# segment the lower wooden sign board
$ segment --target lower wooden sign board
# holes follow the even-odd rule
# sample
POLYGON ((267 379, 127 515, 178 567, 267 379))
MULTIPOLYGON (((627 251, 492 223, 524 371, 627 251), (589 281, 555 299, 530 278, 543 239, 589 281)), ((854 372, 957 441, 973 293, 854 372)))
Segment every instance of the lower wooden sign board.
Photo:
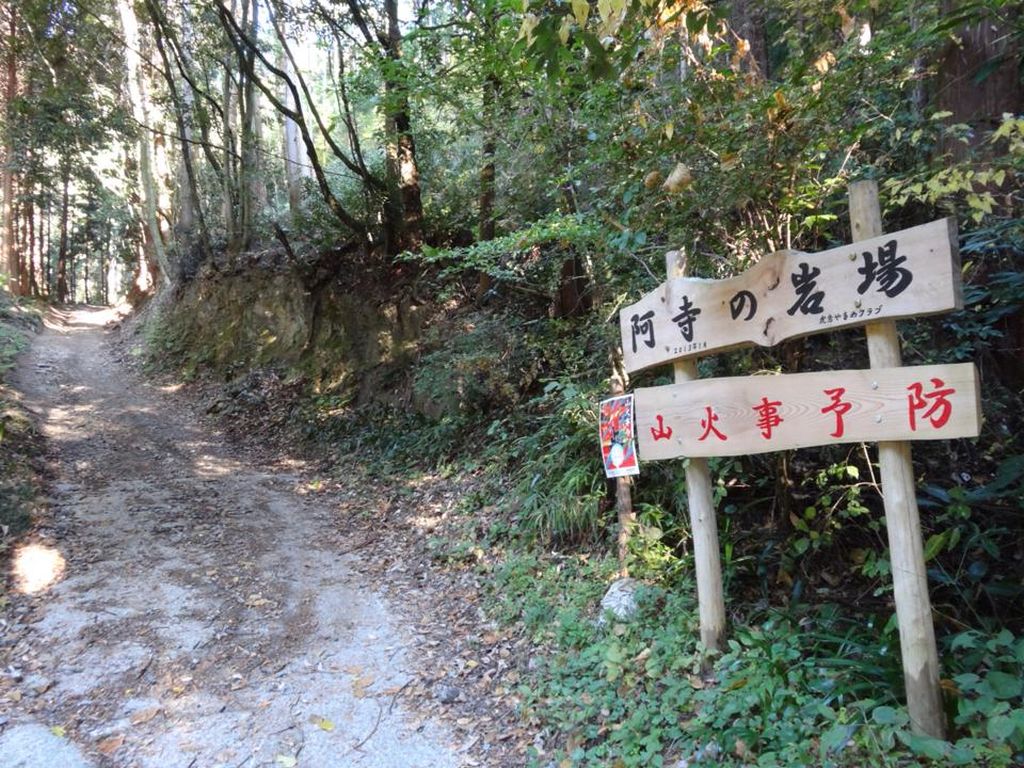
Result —
POLYGON ((744 455, 840 443, 947 439, 978 436, 980 427, 979 379, 974 364, 956 364, 709 379, 635 390, 636 423, 640 460, 744 455))

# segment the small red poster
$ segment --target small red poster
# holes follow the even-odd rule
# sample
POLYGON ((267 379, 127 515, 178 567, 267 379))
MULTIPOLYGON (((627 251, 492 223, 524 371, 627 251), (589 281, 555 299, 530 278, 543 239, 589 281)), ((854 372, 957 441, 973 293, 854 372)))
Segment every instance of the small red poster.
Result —
POLYGON ((600 438, 602 455, 606 476, 610 478, 639 474, 639 469, 634 428, 633 394, 606 399, 600 403, 600 438))

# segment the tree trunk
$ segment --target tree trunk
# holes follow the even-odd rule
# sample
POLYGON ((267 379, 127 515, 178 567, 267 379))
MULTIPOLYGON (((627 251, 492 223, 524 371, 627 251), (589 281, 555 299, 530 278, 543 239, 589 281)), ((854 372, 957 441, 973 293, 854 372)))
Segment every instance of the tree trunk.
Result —
POLYGON ((30 287, 28 272, 28 262, 30 258, 30 253, 26 253, 28 234, 28 209, 27 204, 28 192, 19 182, 18 189, 18 200, 16 229, 20 227, 20 233, 16 242, 16 249, 18 264, 18 281, 17 294, 24 296, 29 295, 30 287))
POLYGON ((193 110, 193 98, 190 86, 182 82, 181 101, 180 109, 185 113, 180 122, 180 141, 182 149, 182 159, 177 168, 177 187, 179 203, 177 222, 175 229, 176 237, 186 248, 190 247, 194 235, 196 198, 193 193, 194 185, 190 178, 191 148, 192 138, 191 117, 193 110))
POLYGON ((82 273, 83 277, 84 299, 85 304, 90 304, 89 281, 89 273, 88 275, 89 264, 88 255, 85 255, 83 259, 83 266, 82 273))
POLYGON ((390 64, 385 79, 385 117, 389 137, 387 150, 389 171, 398 193, 397 205, 393 206, 390 237, 392 253, 417 249, 423 244, 423 212, 414 137, 411 131, 410 108, 408 96, 408 87, 400 73, 402 36, 398 16, 398 0, 385 0, 385 11, 387 18, 386 56, 390 64))
MULTIPOLYGON (((239 171, 241 213, 239 231, 239 246, 243 250, 248 248, 252 240, 253 232, 259 201, 257 190, 257 179, 259 172, 258 121, 258 95, 256 91, 254 73, 255 51, 248 51, 244 68, 243 81, 240 97, 241 133, 241 163, 239 171)), ((252 40, 256 40, 258 32, 258 0, 243 0, 242 9, 243 16, 241 25, 252 40)))
MULTIPOLYGON (((237 138, 237 114, 233 100, 232 73, 225 62, 222 84, 223 132, 224 156, 223 160, 222 215, 229 249, 233 251, 237 249, 240 238, 239 216, 240 212, 239 193, 239 173, 236 150, 237 138)), ((230 14, 234 14, 236 6, 235 0, 232 0, 230 14)))
MULTIPOLYGON (((4 131, 5 138, 2 169, 0 169, 0 194, 2 194, 2 262, 6 267, 6 271, 9 279, 8 290, 16 293, 20 287, 20 277, 18 269, 18 255, 15 246, 15 229, 14 216, 15 212, 14 193, 13 147, 9 131, 4 131)), ((4 109, 9 119, 11 106, 17 95, 18 83, 18 76, 16 52, 16 39, 17 33, 15 5, 8 2, 8 38, 6 64, 6 86, 4 94, 4 109)))
MULTIPOLYGON (((496 175, 495 160, 497 141, 495 120, 496 103, 500 83, 495 75, 491 74, 484 80, 482 96, 483 136, 481 155, 481 168, 479 181, 478 217, 479 241, 491 241, 495 235, 495 216, 494 209, 496 194, 495 179, 496 175)), ((482 301, 491 287, 491 276, 485 272, 481 272, 477 280, 476 301, 482 301)))
POLYGON ((748 45, 747 51, 741 58, 739 63, 742 70, 747 72, 750 77, 756 80, 767 79, 770 75, 769 69, 768 46, 766 31, 766 12, 764 4, 750 0, 738 0, 731 4, 730 23, 737 36, 748 45))
POLYGON ((109 277, 110 267, 112 259, 111 250, 113 235, 111 222, 107 221, 105 230, 104 246, 100 263, 100 272, 102 303, 107 306, 110 306, 109 283, 109 277))
POLYGON ((197 178, 193 162, 191 121, 193 98, 191 87, 187 80, 183 82, 183 90, 179 91, 165 43, 165 32, 167 21, 159 7, 153 0, 148 0, 147 4, 155 27, 155 40, 164 68, 165 81, 169 92, 177 130, 181 155, 181 165, 179 169, 179 198, 181 202, 178 221, 175 231, 179 255, 178 263, 179 277, 186 279, 193 277, 201 263, 211 258, 212 250, 199 196, 197 178), (197 255, 193 236, 195 223, 199 226, 199 252, 197 255))
MULTIPOLYGON (((283 151, 289 210, 294 222, 301 213, 303 181, 308 174, 304 166, 301 139, 297 123, 288 116, 283 116, 283 151)), ((286 83, 282 83, 281 101, 297 110, 299 105, 293 103, 291 92, 286 83)), ((290 77, 294 77, 294 69, 289 58, 282 52, 280 59, 280 66, 290 77)))
POLYGON ((70 164, 65 160, 62 172, 62 195, 60 225, 60 236, 57 267, 57 303, 66 303, 69 292, 67 270, 68 242, 69 189, 70 175, 70 164))
MULTIPOLYGON (((318 155, 317 150, 300 108, 293 110, 280 100, 273 90, 259 78, 255 71, 256 58, 276 77, 288 82, 294 103, 300 103, 298 92, 285 73, 273 64, 259 49, 258 45, 238 23, 224 6, 219 6, 219 18, 239 58, 246 81, 259 88, 278 112, 293 118, 297 124, 311 169, 325 203, 340 222, 351 229, 365 241, 369 237, 366 225, 349 213, 333 193, 318 155)), ((346 164, 353 170, 358 167, 349 159, 346 164)), ((244 102, 244 91, 239 96, 244 102)))
POLYGON ((41 268, 43 280, 43 288, 44 294, 48 299, 52 292, 51 280, 52 278, 52 268, 50 256, 50 252, 52 243, 52 204, 48 198, 45 213, 45 237, 40 245, 41 268))
MULTIPOLYGON (((936 150, 941 154, 949 153, 955 161, 964 159, 987 138, 987 133, 998 126, 1004 113, 1018 114, 1024 110, 1024 87, 1018 67, 1021 56, 1021 38, 999 28, 994 20, 981 20, 957 31, 955 41, 948 44, 940 63, 937 77, 936 110, 953 112, 948 123, 966 123, 974 129, 968 144, 945 136, 936 150), (986 76, 983 71, 991 67, 986 76)), ((947 13, 955 4, 947 3, 943 5, 947 13)))
POLYGON ((161 235, 158 217, 159 196, 155 177, 148 130, 150 126, 150 112, 146 78, 140 59, 141 43, 137 19, 132 2, 128 0, 119 0, 118 7, 125 42, 124 51, 128 88, 133 116, 140 128, 136 146, 138 155, 138 178, 141 191, 141 203, 137 217, 143 223, 142 260, 146 263, 138 265, 136 282, 142 290, 146 290, 147 275, 155 283, 171 280, 171 272, 161 235))
POLYGON ((26 293, 36 297, 40 295, 36 274, 35 255, 36 247, 35 207, 30 196, 26 206, 27 229, 28 229, 25 249, 27 266, 27 288, 26 293))

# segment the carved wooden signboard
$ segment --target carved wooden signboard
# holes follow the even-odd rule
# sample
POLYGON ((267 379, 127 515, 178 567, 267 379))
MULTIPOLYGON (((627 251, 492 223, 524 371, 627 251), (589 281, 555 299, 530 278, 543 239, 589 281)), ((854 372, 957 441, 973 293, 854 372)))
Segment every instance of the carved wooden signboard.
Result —
POLYGON ((770 346, 786 339, 887 319, 894 319, 949 311, 962 306, 955 219, 942 220, 814 254, 785 250, 768 255, 740 276, 724 280, 673 278, 619 313, 624 365, 628 373, 679 359, 702 356, 731 347, 754 344, 770 346))
POLYGON ((744 455, 837 443, 943 439, 977 436, 980 427, 977 376, 974 364, 957 364, 711 379, 636 390, 637 424, 640 457, 645 460, 744 455))

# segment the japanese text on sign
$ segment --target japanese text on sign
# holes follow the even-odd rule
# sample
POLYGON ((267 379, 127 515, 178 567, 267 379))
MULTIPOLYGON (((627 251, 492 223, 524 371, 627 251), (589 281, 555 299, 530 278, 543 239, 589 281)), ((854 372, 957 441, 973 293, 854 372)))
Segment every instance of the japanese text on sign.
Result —
POLYGON ((788 338, 823 332, 879 320, 944 312, 961 306, 955 220, 947 219, 814 254, 786 251, 765 255, 755 266, 739 276, 724 280, 675 278, 619 312, 625 368, 631 372, 676 359, 697 356, 740 345, 753 344, 769 346, 788 338))
POLYGON ((977 375, 973 364, 944 365, 698 380, 668 386, 639 389, 635 392, 640 453, 645 460, 693 456, 723 456, 751 454, 844 442, 939 439, 977 436, 980 427, 977 375))

